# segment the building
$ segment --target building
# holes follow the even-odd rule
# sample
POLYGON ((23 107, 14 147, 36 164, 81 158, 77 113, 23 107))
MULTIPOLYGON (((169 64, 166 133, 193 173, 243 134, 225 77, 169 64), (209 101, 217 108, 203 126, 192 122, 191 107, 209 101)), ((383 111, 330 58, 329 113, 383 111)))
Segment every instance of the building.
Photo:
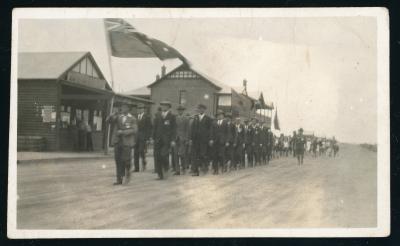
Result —
POLYGON ((30 53, 19 53, 18 58, 18 118, 17 122, 18 150, 59 150, 64 151, 83 150, 78 146, 80 130, 90 125, 92 130, 93 147, 96 151, 106 148, 107 129, 104 122, 111 109, 111 101, 114 97, 113 104, 117 105, 123 101, 132 105, 143 104, 151 104, 150 100, 125 95, 115 94, 112 90, 90 52, 34 52, 30 53))
MULTIPOLYGON (((233 116, 239 116, 244 118, 259 117, 256 106, 257 100, 237 92, 232 88, 210 77, 193 67, 183 64, 167 73, 164 65, 161 69, 161 76, 157 76, 155 81, 146 87, 142 87, 126 93, 129 95, 138 96, 152 100, 154 104, 151 110, 154 113, 160 102, 164 100, 170 100, 174 109, 180 104, 185 105, 189 114, 194 114, 198 104, 201 103, 207 106, 207 113, 213 116, 218 108, 228 112, 232 112, 233 116)), ((262 119, 266 120, 268 117, 266 116, 262 119)))

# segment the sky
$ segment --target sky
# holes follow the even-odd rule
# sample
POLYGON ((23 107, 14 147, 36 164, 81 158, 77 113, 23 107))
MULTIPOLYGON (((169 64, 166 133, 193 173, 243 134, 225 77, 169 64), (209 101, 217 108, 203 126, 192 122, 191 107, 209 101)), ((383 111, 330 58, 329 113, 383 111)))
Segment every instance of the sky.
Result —
MULTIPOLYGON (((282 132, 286 134, 301 127, 308 131, 313 131, 316 135, 330 137, 335 136, 339 141, 357 143, 377 143, 377 74, 376 19, 371 17, 268 18, 203 18, 181 19, 125 19, 136 28, 151 37, 159 39, 177 49, 201 71, 222 82, 235 88, 241 88, 243 79, 247 79, 249 94, 257 99, 261 91, 267 101, 273 101, 277 109, 282 132)), ((167 72, 180 64, 177 60, 163 62, 155 58, 109 58, 103 19, 26 19, 19 20, 18 33, 18 51, 23 52, 50 51, 90 51, 108 80, 113 82, 114 89, 122 93, 152 83, 163 64, 167 65, 167 72), (110 70, 110 60, 112 69, 112 80, 110 70)))

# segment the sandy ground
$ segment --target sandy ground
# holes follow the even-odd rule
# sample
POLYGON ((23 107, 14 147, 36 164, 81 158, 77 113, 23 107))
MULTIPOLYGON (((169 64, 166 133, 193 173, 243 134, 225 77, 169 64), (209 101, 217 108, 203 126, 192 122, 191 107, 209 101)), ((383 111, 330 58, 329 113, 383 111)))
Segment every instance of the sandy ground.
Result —
POLYGON ((173 229, 200 228, 294 228, 375 227, 377 222, 376 179, 377 166, 375 153, 354 145, 342 145, 339 157, 335 159, 324 157, 317 158, 307 157, 303 166, 298 166, 295 159, 291 157, 274 160, 268 165, 245 169, 216 176, 209 174, 200 177, 182 176, 170 176, 168 180, 162 181, 157 180, 150 164, 146 172, 133 174, 131 183, 125 186, 113 187, 115 167, 112 160, 102 160, 66 163, 54 163, 18 165, 18 192, 17 227, 21 229, 173 229))

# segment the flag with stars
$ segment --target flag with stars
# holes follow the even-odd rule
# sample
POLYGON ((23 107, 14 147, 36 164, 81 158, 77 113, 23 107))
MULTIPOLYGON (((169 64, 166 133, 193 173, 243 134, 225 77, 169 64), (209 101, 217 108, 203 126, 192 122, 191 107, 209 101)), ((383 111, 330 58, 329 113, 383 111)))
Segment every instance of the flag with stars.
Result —
POLYGON ((111 55, 116 57, 127 58, 142 58, 157 57, 162 60, 177 58, 183 62, 188 64, 186 58, 175 49, 172 47, 159 40, 151 38, 144 34, 138 31, 131 25, 123 19, 115 18, 106 18, 105 23, 106 30, 109 40, 109 44, 111 48, 111 55))

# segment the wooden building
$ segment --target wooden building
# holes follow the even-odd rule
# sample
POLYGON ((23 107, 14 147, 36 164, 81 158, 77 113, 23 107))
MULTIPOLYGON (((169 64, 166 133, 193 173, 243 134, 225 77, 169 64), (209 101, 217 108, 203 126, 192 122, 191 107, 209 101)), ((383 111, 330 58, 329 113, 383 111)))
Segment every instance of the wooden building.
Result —
POLYGON ((109 114, 111 98, 115 99, 115 105, 123 101, 135 105, 141 103, 148 104, 152 102, 145 99, 116 94, 112 90, 90 52, 34 52, 30 53, 19 53, 18 58, 18 121, 17 125, 18 145, 18 150, 57 150, 68 151, 81 150, 78 145, 80 130, 91 127, 94 150, 102 150, 106 145, 106 135, 105 117, 109 114))

